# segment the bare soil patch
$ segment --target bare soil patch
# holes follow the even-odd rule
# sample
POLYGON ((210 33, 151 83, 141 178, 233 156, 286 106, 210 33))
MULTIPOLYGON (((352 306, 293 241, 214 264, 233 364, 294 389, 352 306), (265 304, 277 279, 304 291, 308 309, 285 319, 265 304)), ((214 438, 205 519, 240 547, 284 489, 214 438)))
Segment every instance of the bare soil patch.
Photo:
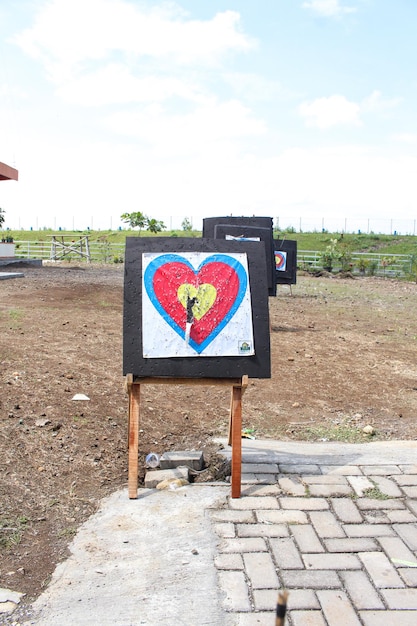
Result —
MULTIPOLYGON (((57 563, 66 555, 67 547, 78 526, 96 510, 100 499, 127 483, 127 401, 122 373, 123 266, 74 266, 64 265, 22 269, 24 278, 0 282, 0 586, 26 593, 28 602, 41 593, 57 563), (91 400, 78 401, 71 399, 80 392, 91 400)), ((415 439, 417 432, 417 284, 372 278, 350 279, 346 278, 299 276, 291 294, 288 287, 279 287, 277 298, 270 298, 272 376, 271 380, 251 380, 243 399, 243 427, 253 429, 256 438, 364 441, 372 439, 415 439), (362 428, 372 425, 376 434, 365 435, 362 428)), ((219 467, 213 436, 226 436, 229 410, 229 391, 213 387, 176 387, 168 385, 143 387, 140 444, 140 481, 144 476, 144 458, 149 451, 203 449, 208 466, 219 467)))

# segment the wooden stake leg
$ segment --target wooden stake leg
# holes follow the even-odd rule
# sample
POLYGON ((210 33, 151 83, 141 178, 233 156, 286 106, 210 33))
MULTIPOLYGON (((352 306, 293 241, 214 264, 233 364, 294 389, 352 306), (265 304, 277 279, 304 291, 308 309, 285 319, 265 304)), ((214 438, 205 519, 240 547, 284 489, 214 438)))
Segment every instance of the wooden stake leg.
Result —
POLYGON ((138 454, 139 432, 140 395, 140 384, 131 384, 128 386, 129 400, 129 415, 128 438, 128 494, 130 499, 136 499, 138 495, 138 454))
POLYGON ((231 473, 232 487, 231 492, 232 498, 240 498, 241 494, 241 480, 242 438, 242 386, 233 386, 232 389, 231 412, 231 440, 232 450, 231 473))

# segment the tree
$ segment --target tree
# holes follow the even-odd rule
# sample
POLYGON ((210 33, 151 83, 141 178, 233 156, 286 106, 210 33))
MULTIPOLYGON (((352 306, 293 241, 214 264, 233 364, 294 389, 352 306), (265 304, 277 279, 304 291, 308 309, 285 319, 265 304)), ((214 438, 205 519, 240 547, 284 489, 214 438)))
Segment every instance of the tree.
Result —
POLYGON ((166 227, 165 225, 162 221, 154 219, 148 219, 147 222, 147 230, 153 233, 158 233, 167 228, 166 227))
POLYGON ((120 217, 122 221, 128 223, 131 228, 139 227, 139 234, 141 230, 147 225, 149 221, 147 216, 140 212, 133 212, 131 213, 123 213, 120 217))
POLYGON ((182 222, 181 226, 183 231, 189 232, 192 231, 193 228, 191 220, 187 217, 185 217, 182 222))
POLYGON ((5 212, 4 209, 0 208, 0 227, 2 228, 3 223, 5 222, 5 218, 4 216, 5 212))

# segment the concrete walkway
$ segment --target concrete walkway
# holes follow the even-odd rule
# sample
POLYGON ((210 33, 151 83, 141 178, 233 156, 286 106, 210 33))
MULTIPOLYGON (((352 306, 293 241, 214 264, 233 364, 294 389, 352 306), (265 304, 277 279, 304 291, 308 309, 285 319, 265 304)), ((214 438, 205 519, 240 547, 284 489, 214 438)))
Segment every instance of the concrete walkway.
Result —
POLYGON ((105 500, 99 512, 81 528, 71 547, 72 556, 59 566, 47 591, 35 602, 32 624, 79 626, 95 624, 121 626, 209 625, 218 626, 274 626, 278 590, 286 588, 289 594, 286 624, 294 626, 409 626, 417 624, 417 442, 379 442, 357 445, 243 440, 242 498, 230 499, 230 486, 200 483, 173 491, 140 490, 139 500, 129 500, 125 489, 105 500))

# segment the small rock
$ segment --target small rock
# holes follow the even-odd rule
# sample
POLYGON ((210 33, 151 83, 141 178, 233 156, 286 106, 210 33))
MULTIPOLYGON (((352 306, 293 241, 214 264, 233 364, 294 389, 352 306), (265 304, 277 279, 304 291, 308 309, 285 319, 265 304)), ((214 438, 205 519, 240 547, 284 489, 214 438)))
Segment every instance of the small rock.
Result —
POLYGON ((162 490, 166 489, 171 490, 175 490, 189 484, 189 482, 185 479, 180 478, 176 478, 174 479, 170 479, 164 480, 157 484, 156 489, 158 490, 162 490))
POLYGON ((372 435, 375 434, 375 430, 373 426, 372 425, 368 425, 363 428, 363 433, 368 435, 372 435))
POLYGON ((35 422, 35 426, 39 427, 43 427, 51 423, 51 422, 49 419, 45 418, 41 419, 37 419, 35 422))
POLYGON ((298 402, 294 402, 292 405, 293 408, 298 408, 300 407, 300 403, 298 402))

